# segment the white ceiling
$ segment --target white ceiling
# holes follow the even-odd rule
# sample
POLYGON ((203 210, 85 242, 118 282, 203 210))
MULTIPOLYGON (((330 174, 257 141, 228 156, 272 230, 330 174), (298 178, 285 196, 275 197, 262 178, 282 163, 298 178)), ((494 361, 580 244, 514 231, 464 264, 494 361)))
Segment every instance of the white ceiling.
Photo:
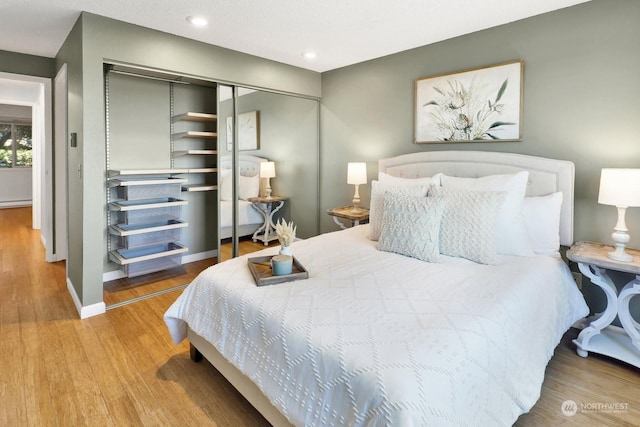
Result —
POLYGON ((81 11, 89 12, 316 71, 322 72, 451 38, 588 1, 583 0, 287 0, 0 0, 0 49, 48 57, 55 56, 81 11), (209 25, 201 29, 192 27, 185 18, 192 15, 201 15, 209 19, 209 25), (301 54, 308 50, 318 52, 315 60, 304 59, 301 54))

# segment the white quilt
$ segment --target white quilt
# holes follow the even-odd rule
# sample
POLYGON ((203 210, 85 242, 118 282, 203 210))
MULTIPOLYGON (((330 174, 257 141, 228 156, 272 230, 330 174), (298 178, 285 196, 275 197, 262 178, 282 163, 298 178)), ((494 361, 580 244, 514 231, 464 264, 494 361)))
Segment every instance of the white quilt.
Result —
MULTIPOLYGON (((499 265, 488 266, 441 256, 441 263, 433 264, 376 250, 376 242, 367 240, 367 226, 361 226, 294 243, 294 254, 310 273, 306 280, 256 288, 244 256, 213 266, 198 276, 164 315, 174 342, 184 340, 187 326, 210 342, 230 361, 249 377, 292 423, 299 426, 394 426, 511 425, 538 400, 546 366, 563 333, 576 321, 588 314, 588 309, 567 268, 558 257, 539 256, 528 258, 504 257, 499 265)), ((268 255, 276 251, 272 248, 261 252, 268 255)))

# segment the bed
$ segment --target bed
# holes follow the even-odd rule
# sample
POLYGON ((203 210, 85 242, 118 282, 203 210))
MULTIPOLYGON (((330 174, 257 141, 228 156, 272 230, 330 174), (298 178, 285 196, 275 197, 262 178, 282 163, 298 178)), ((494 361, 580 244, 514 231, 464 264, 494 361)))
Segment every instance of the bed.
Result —
MULTIPOLYGON (((260 164, 268 159, 255 156, 240 154, 239 163, 238 214, 238 237, 251 236, 263 223, 263 216, 246 200, 251 197, 256 197, 264 193, 264 182, 259 178, 260 164)), ((231 181, 231 157, 227 155, 221 157, 219 162, 220 184, 220 239, 226 239, 232 237, 232 206, 231 181)))
MULTIPOLYGON (((174 342, 189 338, 194 361, 203 355, 274 425, 509 425, 536 404, 547 364, 566 329, 589 313, 587 307, 559 253, 542 245, 533 254, 516 256, 497 254, 492 264, 477 263, 463 257, 439 254, 435 263, 380 249, 388 238, 402 232, 385 219, 392 216, 391 202, 423 203, 423 198, 443 209, 443 196, 436 191, 435 197, 414 197, 388 188, 411 186, 411 191, 442 172, 441 185, 451 194, 483 196, 497 217, 511 191, 450 190, 456 178, 491 180, 497 175, 525 175, 526 200, 532 234, 545 234, 537 223, 549 215, 557 244, 570 245, 573 240, 573 163, 505 153, 445 151, 404 155, 379 161, 379 183, 386 181, 382 232, 377 241, 371 238, 375 222, 293 243, 294 256, 310 271, 308 280, 257 288, 248 270, 246 255, 209 268, 195 279, 164 315, 174 342), (553 204, 558 215, 545 212, 553 204)), ((441 228, 457 213, 442 211, 441 228)), ((252 255, 276 253, 276 247, 252 255)), ((372 191, 372 217, 377 202, 372 191)), ((470 181, 460 181, 467 188, 470 181)))

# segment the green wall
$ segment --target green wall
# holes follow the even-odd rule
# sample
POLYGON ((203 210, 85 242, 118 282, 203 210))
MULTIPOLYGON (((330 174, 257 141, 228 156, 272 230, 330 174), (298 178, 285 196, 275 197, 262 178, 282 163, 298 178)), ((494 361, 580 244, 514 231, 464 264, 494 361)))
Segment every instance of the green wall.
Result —
POLYGON ((49 58, 0 50, 0 71, 2 72, 49 78, 55 77, 55 61, 53 58, 49 58))
MULTIPOLYGON (((263 157, 275 162, 276 174, 270 181, 274 195, 287 196, 288 200, 274 217, 276 221, 280 217, 295 223, 297 228, 297 238, 307 238, 317 235, 319 230, 318 219, 318 187, 319 165, 318 152, 318 124, 319 108, 318 101, 262 91, 258 91, 238 97, 236 107, 238 113, 259 111, 260 146, 258 150, 243 151, 239 153, 263 157)), ((222 124, 226 124, 226 117, 231 116, 232 100, 222 102, 219 118, 222 124)), ((222 154, 229 154, 226 150, 226 133, 223 129, 219 138, 222 154)))
MULTIPOLYGON (((570 160, 576 164, 576 202, 575 239, 608 241, 617 214, 613 207, 597 205, 599 175, 601 167, 640 167, 640 143, 637 133, 637 123, 640 116, 640 80, 637 76, 640 65, 640 50, 637 45, 640 38, 640 2, 632 0, 596 0, 580 5, 325 73, 322 77, 321 153, 322 163, 322 209, 349 203, 354 188, 346 185, 346 162, 351 161, 367 161, 369 180, 376 178, 377 159, 412 152, 438 150, 472 150, 503 151, 570 160), (524 136, 521 142, 446 144, 413 144, 414 82, 416 78, 508 61, 524 59, 524 136)), ((631 244, 640 248, 640 209, 629 209, 627 219, 633 234, 631 244)), ((323 230, 334 229, 328 216, 323 223, 323 230)), ((362 191, 368 201, 368 188, 362 191)))
POLYGON ((78 142, 77 147, 67 147, 67 156, 68 172, 67 176, 68 224, 68 239, 67 272, 68 278, 82 303, 84 294, 82 284, 84 251, 83 238, 83 202, 82 173, 79 169, 83 163, 82 159, 84 142, 83 137, 83 94, 82 43, 82 21, 78 20, 67 37, 56 57, 56 71, 67 63, 68 133, 78 133, 78 142))
POLYGON ((84 307, 102 302, 103 284, 102 280, 105 240, 105 179, 106 173, 103 62, 116 62, 146 67, 216 81, 229 82, 314 97, 320 97, 320 75, 317 73, 210 45, 83 12, 57 57, 57 69, 65 62, 69 62, 74 74, 69 76, 70 88, 69 131, 78 133, 78 148, 69 150, 69 215, 70 221, 68 270, 70 279, 84 307), (71 93, 72 87, 79 93, 71 93))
MULTIPOLYGON (((504 151, 571 160, 576 164, 576 201, 575 240, 608 241, 616 216, 615 208, 596 204, 599 174, 601 167, 639 167, 640 147, 634 132, 640 112, 640 83, 636 76, 640 63, 640 51, 636 46, 640 36, 637 18, 640 14, 640 2, 632 0, 594 0, 584 4, 329 72, 322 75, 236 52, 85 13, 81 17, 56 58, 56 70, 65 62, 69 62, 69 132, 79 132, 79 147, 69 152, 69 188, 70 208, 69 275, 84 306, 102 301, 102 260, 104 208, 104 124, 102 62, 108 60, 139 65, 221 81, 226 81, 315 97, 322 95, 321 124, 321 210, 350 203, 354 188, 346 184, 346 162, 367 160, 370 180, 375 178, 378 158, 406 153, 431 150, 475 150, 504 151), (416 78, 513 60, 525 60, 524 135, 522 142, 501 143, 413 145, 413 83, 416 78)), ((39 72, 23 65, 18 69, 6 69, 5 60, 0 60, 2 71, 52 76, 54 72, 46 71, 46 60, 0 51, 0 59, 20 57, 28 63, 40 64, 39 72)), ((632 235, 631 246, 640 247, 640 214, 640 209, 630 209, 627 216, 632 235)), ((322 215, 322 231, 336 229, 329 217, 322 215)), ((368 201, 368 186, 362 186, 363 203, 368 201)))
MULTIPOLYGON (((321 209, 348 204, 353 194, 353 186, 346 185, 347 161, 367 161, 369 182, 377 176, 377 159, 412 152, 436 150, 472 150, 512 152, 574 161, 576 167, 575 186, 575 239, 609 242, 617 216, 616 208, 597 204, 600 170, 604 167, 640 167, 640 142, 637 127, 640 116, 640 80, 637 75, 640 68, 640 24, 640 2, 633 0, 594 0, 587 3, 325 73, 322 77, 321 145, 322 172, 321 179, 321 209), (416 78, 515 60, 524 59, 524 135, 522 142, 436 144, 413 144, 414 82, 416 78)), ((640 208, 627 211, 627 224, 632 234, 631 247, 640 247, 640 208)), ((585 292, 592 309, 602 308, 601 293, 587 285, 585 292)), ((361 185, 362 204, 368 204, 369 188, 361 185)), ((326 215, 322 225, 323 231, 336 229, 326 215)), ((617 278, 617 283, 626 283, 630 276, 617 278)))

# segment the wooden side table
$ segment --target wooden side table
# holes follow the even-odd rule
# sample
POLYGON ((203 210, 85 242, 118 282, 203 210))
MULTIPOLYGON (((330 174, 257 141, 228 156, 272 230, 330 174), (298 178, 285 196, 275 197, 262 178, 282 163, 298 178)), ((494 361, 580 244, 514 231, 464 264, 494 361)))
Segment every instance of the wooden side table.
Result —
POLYGON ((266 247, 271 241, 278 239, 277 238, 273 217, 275 213, 281 209, 288 198, 281 196, 272 196, 268 197, 255 197, 247 199, 251 203, 253 208, 260 212, 263 217, 263 223, 254 233, 252 237, 253 242, 262 241, 266 247))
POLYGON ((606 255, 613 248, 604 244, 589 242, 580 242, 573 245, 567 253, 568 258, 577 263, 582 274, 590 278, 592 282, 603 290, 607 298, 607 305, 604 311, 586 319, 583 330, 573 342, 577 345, 577 352, 581 357, 586 357, 590 351, 609 356, 640 368, 640 324, 633 319, 629 311, 629 304, 631 299, 640 294, 640 250, 627 249, 628 253, 635 258, 630 262, 622 262, 611 259, 606 255), (625 285, 618 295, 615 285, 608 275, 606 270, 611 270, 634 274, 635 278, 625 285), (610 326, 617 314, 624 329, 610 326))
POLYGON ((352 227, 358 225, 362 222, 368 221, 369 217, 369 210, 365 208, 359 208, 355 211, 353 206, 346 206, 344 207, 332 208, 327 211, 328 214, 333 217, 333 221, 342 229, 348 228, 337 218, 345 219, 350 221, 352 227))

